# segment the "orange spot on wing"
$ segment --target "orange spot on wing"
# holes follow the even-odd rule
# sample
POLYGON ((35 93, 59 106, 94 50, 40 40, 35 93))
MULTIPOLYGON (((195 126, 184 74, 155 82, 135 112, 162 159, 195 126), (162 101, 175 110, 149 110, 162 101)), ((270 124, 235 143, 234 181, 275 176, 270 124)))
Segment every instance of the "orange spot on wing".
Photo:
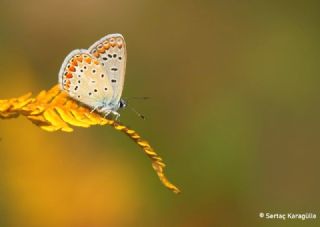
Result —
POLYGON ((94 56, 98 58, 100 55, 97 51, 93 53, 94 56))
POLYGON ((66 85, 65 83, 65 88, 68 89, 70 88, 70 82, 71 84, 70 80, 67 80, 66 85))
POLYGON ((72 64, 69 69, 69 71, 75 72, 75 68, 72 64))
POLYGON ((102 46, 99 48, 98 46, 98 52, 100 53, 104 53, 105 52, 105 48, 102 46))
POLYGON ((114 38, 111 38, 110 41, 111 46, 114 47, 116 44, 116 42, 114 38))
POLYGON ((75 59, 73 59, 72 62, 73 66, 78 66, 77 60, 75 59))
MULTIPOLYGON (((66 76, 66 78, 73 78, 73 75, 70 73, 69 72, 66 76)), ((66 82, 71 82, 69 80, 66 82)))
POLYGON ((85 60, 89 65, 91 63, 92 59, 90 58, 86 58, 85 60))
POLYGON ((104 42, 103 45, 106 50, 108 50, 110 47, 110 43, 108 42, 104 42))
POLYGON ((117 41, 117 46, 121 49, 123 45, 123 42, 120 40, 117 41))

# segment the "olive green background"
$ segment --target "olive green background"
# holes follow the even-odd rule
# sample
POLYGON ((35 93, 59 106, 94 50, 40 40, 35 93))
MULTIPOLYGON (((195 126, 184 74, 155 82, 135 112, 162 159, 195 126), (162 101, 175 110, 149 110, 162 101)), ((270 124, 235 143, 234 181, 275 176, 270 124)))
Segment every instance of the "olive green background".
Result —
POLYGON ((57 75, 65 56, 73 49, 86 48, 106 34, 122 33, 126 39, 128 55, 124 97, 151 96, 149 101, 132 101, 131 105, 148 117, 146 121, 141 120, 129 109, 121 112, 121 121, 136 130, 153 145, 166 162, 168 176, 183 192, 176 196, 161 185, 148 160, 138 147, 128 138, 110 127, 77 128, 73 133, 47 133, 23 118, 0 121, 0 227, 38 227, 167 226, 182 227, 243 226, 319 226, 320 211, 319 154, 320 117, 319 86, 320 1, 200 1, 94 0, 80 1, 0 0, 0 99, 15 97, 31 91, 35 94, 56 84, 58 80, 57 75), (318 215, 317 220, 269 220, 259 218, 259 212, 280 213, 314 213, 318 215))

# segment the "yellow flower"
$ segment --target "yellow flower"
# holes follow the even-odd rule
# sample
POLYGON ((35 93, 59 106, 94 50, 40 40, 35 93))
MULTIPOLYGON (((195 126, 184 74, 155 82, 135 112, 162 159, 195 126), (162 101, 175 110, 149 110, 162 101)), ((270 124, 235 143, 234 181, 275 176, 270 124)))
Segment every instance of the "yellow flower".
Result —
POLYGON ((48 91, 41 91, 36 98, 31 98, 31 92, 18 98, 14 98, 6 100, 0 100, 0 118, 5 119, 13 118, 21 115, 25 116, 35 124, 44 130, 51 132, 61 130, 67 132, 72 132, 73 130, 72 126, 83 127, 87 128, 93 125, 109 125, 119 131, 122 131, 138 144, 143 150, 146 155, 151 159, 153 167, 164 186, 176 193, 181 192, 178 188, 168 181, 164 174, 164 169, 165 165, 161 157, 157 154, 146 140, 142 139, 138 133, 119 122, 105 118, 98 114, 93 112, 89 109, 78 102, 70 98, 67 93, 60 90, 58 84, 48 91))

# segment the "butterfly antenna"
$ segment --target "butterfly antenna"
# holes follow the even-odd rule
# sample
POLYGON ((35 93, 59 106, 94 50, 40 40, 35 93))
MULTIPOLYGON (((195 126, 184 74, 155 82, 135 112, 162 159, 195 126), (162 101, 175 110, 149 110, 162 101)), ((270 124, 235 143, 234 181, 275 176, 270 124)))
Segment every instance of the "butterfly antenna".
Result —
POLYGON ((145 116, 140 113, 134 109, 134 108, 130 106, 130 108, 136 115, 137 113, 137 116, 144 120, 146 119, 145 116))
POLYGON ((151 98, 149 97, 132 97, 128 98, 124 98, 120 99, 123 101, 124 108, 125 106, 130 107, 131 111, 132 111, 139 117, 144 120, 146 119, 144 115, 143 115, 132 107, 133 106, 129 105, 129 100, 136 99, 145 100, 151 98))
POLYGON ((143 115, 132 107, 131 105, 129 106, 127 102, 127 106, 139 117, 144 120, 146 119, 144 115, 143 115))
POLYGON ((140 97, 134 97, 124 98, 127 100, 134 100, 132 99, 141 100, 145 100, 150 99, 150 97, 144 96, 140 97))

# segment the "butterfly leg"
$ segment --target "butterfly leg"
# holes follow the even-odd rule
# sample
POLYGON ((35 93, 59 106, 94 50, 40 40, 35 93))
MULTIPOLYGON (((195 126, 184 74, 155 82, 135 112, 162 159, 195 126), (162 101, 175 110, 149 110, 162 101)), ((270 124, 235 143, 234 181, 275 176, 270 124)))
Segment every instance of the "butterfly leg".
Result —
POLYGON ((99 106, 95 106, 94 109, 92 109, 90 113, 92 113, 96 110, 98 109, 99 111, 99 106))
POLYGON ((115 120, 117 120, 120 116, 120 114, 118 112, 114 111, 112 111, 112 114, 115 115, 115 120))
POLYGON ((109 110, 105 110, 107 111, 104 111, 104 118, 105 118, 113 111, 109 110))
POLYGON ((117 112, 111 109, 106 108, 102 108, 97 110, 105 115, 103 116, 106 117, 111 113, 115 116, 115 120, 117 120, 120 116, 121 115, 117 112))

